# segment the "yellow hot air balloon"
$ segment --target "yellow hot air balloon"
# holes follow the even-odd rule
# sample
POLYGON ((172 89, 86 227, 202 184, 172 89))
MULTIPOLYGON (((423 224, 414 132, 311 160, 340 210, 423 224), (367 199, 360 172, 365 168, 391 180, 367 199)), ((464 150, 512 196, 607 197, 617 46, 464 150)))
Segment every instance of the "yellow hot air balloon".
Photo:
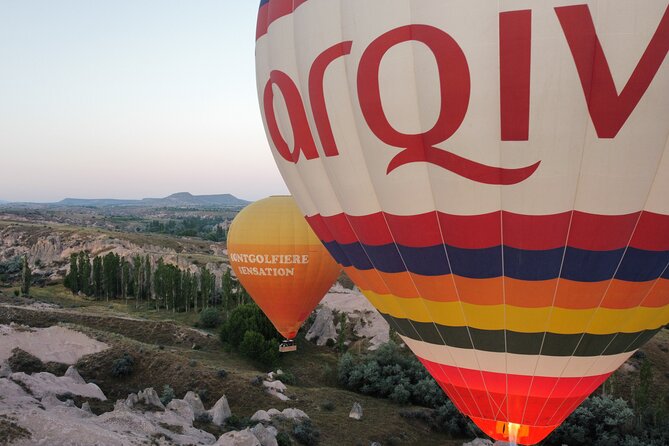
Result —
POLYGON ((256 45, 257 85, 264 123, 274 158, 290 191, 322 242, 428 369, 459 409, 495 439, 534 445, 551 432, 623 362, 669 320, 669 62, 669 1, 598 0, 521 2, 477 0, 261 0, 256 45))
POLYGON ((308 225, 291 196, 273 196, 253 203, 242 210, 234 219, 229 230, 227 245, 231 267, 241 283, 252 298, 286 339, 283 345, 285 351, 294 349, 293 340, 302 324, 327 292, 340 273, 340 268, 308 225))

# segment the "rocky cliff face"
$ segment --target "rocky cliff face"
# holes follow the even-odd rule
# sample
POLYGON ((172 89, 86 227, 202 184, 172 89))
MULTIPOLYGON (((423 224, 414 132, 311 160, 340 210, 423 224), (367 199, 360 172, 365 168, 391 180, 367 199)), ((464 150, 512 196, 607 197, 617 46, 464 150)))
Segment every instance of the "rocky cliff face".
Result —
MULTIPOLYGON (((63 278, 69 269, 69 258, 71 254, 86 250, 92 257, 113 252, 122 257, 131 258, 137 255, 150 255, 155 261, 161 256, 166 263, 174 264, 183 269, 190 269, 194 272, 197 268, 187 255, 178 253, 175 249, 156 245, 140 245, 122 237, 122 232, 118 235, 106 232, 92 232, 54 229, 47 226, 33 226, 11 225, 0 230, 0 263, 7 262, 26 256, 35 274, 47 277, 50 280, 58 280, 63 278)), ((205 266, 220 278, 227 267, 220 262, 208 262, 205 266)), ((209 247, 209 252, 221 257, 222 262, 225 251, 222 244, 212 243, 209 247)))

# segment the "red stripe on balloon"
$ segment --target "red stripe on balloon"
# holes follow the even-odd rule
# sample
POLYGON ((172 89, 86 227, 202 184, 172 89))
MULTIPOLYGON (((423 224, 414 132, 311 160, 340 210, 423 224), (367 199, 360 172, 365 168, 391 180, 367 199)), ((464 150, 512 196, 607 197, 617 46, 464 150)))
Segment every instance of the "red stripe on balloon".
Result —
POLYGON ((300 6, 308 0, 271 0, 260 7, 258 16, 256 32, 256 40, 266 34, 270 25, 276 20, 280 18, 291 14, 300 6))
POLYGON ((532 376, 500 373, 461 368, 441 364, 418 357, 432 376, 438 381, 447 382, 454 386, 494 393, 526 397, 530 393, 532 397, 543 398, 586 397, 611 375, 609 374, 584 377, 560 377, 532 376))
POLYGON ((318 214, 306 218, 322 242, 336 241, 341 244, 360 242, 367 245, 378 246, 393 243, 408 247, 428 247, 442 244, 467 249, 482 249, 501 245, 526 250, 543 250, 559 248, 567 245, 574 248, 593 251, 607 251, 630 247, 650 251, 669 251, 669 216, 645 211, 623 215, 597 215, 577 211, 550 215, 532 216, 499 211, 482 215, 460 216, 434 212, 410 216, 399 216, 380 212, 363 216, 350 216, 343 213, 327 217, 318 214))
MULTIPOLYGON (((517 423, 525 425, 550 427, 542 436, 549 432, 563 420, 586 398, 608 378, 610 374, 577 378, 566 378, 535 376, 526 376, 488 372, 454 367, 436 363, 419 358, 449 397, 457 401, 458 408, 481 426, 476 418, 517 423)), ((540 434, 535 429, 535 436, 540 434)))

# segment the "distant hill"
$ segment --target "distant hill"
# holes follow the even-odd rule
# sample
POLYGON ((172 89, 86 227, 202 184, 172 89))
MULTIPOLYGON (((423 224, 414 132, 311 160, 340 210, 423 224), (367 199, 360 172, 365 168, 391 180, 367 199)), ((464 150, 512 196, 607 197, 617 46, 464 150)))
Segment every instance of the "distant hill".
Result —
POLYGON ((139 206, 162 207, 215 207, 244 206, 251 202, 240 199, 230 194, 204 195, 193 195, 187 192, 176 193, 164 198, 145 198, 141 200, 99 199, 87 199, 67 198, 55 204, 64 206, 95 207, 122 206, 139 206))

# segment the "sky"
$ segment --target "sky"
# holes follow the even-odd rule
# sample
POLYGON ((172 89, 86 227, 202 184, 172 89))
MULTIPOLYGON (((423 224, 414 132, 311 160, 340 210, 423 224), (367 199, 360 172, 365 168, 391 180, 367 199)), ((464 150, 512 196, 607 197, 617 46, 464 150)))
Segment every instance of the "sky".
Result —
POLYGON ((0 200, 50 202, 67 197, 86 198, 128 198, 161 197, 184 190, 196 194, 230 193, 241 198, 253 200, 287 192, 267 144, 258 105, 254 63, 255 25, 259 0, 0 0, 0 200))

